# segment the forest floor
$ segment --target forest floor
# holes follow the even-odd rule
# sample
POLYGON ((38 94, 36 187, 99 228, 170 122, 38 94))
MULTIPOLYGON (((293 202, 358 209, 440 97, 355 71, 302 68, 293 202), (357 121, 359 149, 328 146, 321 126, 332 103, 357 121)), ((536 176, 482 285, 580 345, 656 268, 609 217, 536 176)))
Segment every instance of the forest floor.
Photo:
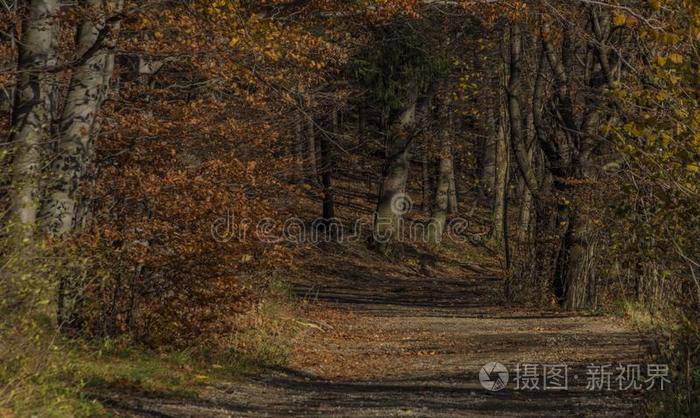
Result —
MULTIPOLYGON (((646 361, 646 342, 619 318, 595 315, 573 315, 553 310, 539 310, 506 306, 502 300, 502 283, 497 266, 489 263, 488 257, 481 265, 446 259, 438 260, 432 268, 419 268, 419 263, 395 263, 356 249, 338 246, 323 257, 308 261, 306 274, 291 285, 293 290, 304 302, 303 331, 298 334, 287 367, 205 385, 196 397, 170 396, 138 396, 115 392, 99 394, 99 398, 119 416, 160 417, 321 416, 633 416, 642 414, 641 392, 619 391, 592 391, 587 389, 587 366, 592 365, 642 364, 646 361), (543 390, 540 375, 537 390, 517 390, 515 368, 518 363, 545 365, 566 364, 568 369, 568 390, 543 390), (504 390, 494 391, 484 389, 479 380, 479 370, 488 362, 500 362, 508 368, 510 381, 504 390)), ((613 375, 611 386, 618 387, 613 375)))

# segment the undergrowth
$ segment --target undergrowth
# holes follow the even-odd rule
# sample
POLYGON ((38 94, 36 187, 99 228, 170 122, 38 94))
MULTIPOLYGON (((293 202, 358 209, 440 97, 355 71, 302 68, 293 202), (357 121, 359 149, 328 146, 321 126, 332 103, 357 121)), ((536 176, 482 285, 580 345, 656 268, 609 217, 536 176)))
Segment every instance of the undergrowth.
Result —
POLYGON ((664 390, 654 392, 647 402, 646 415, 651 416, 676 417, 700 417, 700 359, 698 355, 700 351, 700 330, 698 326, 697 318, 690 318, 683 314, 682 310, 667 307, 659 308, 651 308, 641 303, 629 302, 620 302, 618 308, 618 312, 622 313, 627 321, 635 327, 643 334, 651 337, 654 362, 668 365, 670 384, 666 386, 664 390))
POLYGON ((261 287, 261 300, 252 310, 240 316, 240 330, 214 345, 193 343, 191 348, 163 348, 155 349, 135 344, 127 336, 96 341, 62 338, 55 333, 48 314, 52 305, 47 303, 44 315, 35 315, 34 319, 15 323, 13 327, 4 326, 0 331, 0 417, 82 417, 105 416, 109 413, 97 399, 100 393, 109 392, 170 396, 193 397, 205 386, 217 381, 231 380, 242 374, 285 364, 291 347, 291 341, 298 330, 294 302, 286 286, 278 276, 272 274, 261 287))

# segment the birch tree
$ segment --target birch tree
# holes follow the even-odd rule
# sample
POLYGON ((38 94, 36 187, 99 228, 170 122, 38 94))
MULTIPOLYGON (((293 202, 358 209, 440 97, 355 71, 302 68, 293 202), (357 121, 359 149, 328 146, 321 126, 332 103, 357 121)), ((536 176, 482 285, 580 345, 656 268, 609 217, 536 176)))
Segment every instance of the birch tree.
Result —
POLYGON ((18 77, 14 100, 11 143, 14 149, 11 182, 11 211, 9 229, 25 244, 34 240, 40 197, 40 181, 42 158, 42 148, 49 139, 51 120, 51 75, 46 70, 55 62, 57 0, 32 0, 28 3, 19 46, 18 77))
POLYGON ((102 43, 107 32, 111 29, 107 22, 107 13, 120 11, 124 0, 111 0, 107 2, 100 0, 80 0, 86 14, 77 31, 78 46, 78 56, 87 58, 73 70, 64 109, 60 121, 57 154, 51 167, 49 192, 46 204, 46 227, 53 234, 64 235, 73 229, 79 199, 77 195, 80 180, 85 174, 91 158, 93 145, 93 130, 97 113, 106 95, 114 67, 114 55, 102 43))

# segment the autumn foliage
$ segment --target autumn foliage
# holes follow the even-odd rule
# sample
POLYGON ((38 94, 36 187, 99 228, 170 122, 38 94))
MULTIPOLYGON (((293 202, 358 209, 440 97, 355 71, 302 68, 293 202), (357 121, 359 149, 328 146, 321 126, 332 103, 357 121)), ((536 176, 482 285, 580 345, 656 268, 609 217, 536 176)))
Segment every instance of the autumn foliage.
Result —
MULTIPOLYGON (((363 219, 375 233, 381 216, 425 227, 457 217, 468 218, 464 241, 488 251, 503 268, 503 291, 510 302, 573 310, 609 309, 622 299, 676 314, 687 349, 698 339, 698 252, 700 149, 699 74, 700 11, 696 2, 684 0, 624 1, 550 1, 292 0, 93 1, 55 2, 47 18, 33 0, 0 16, 0 127, 6 140, 1 152, 2 255, 1 312, 37 311, 70 337, 121 337, 153 347, 225 344, 239 330, 241 314, 255 310, 272 274, 290 274, 318 246, 268 239, 258 233, 278 234, 286 219, 327 217, 348 224, 363 219), (408 197, 415 211, 397 215, 386 209, 395 197, 408 197), (33 30, 43 33, 38 42, 40 53, 28 54, 20 40, 33 30), (71 97, 86 78, 95 86, 71 97), (75 202, 75 211, 48 202, 75 202), (75 129, 74 121, 89 120, 90 128, 75 129), (67 219, 60 232, 46 225, 67 219)), ((379 245, 372 231, 360 239, 387 260, 400 259, 405 250, 440 254, 442 233, 425 243, 379 245)), ((687 351, 685 368, 697 360, 687 351)))

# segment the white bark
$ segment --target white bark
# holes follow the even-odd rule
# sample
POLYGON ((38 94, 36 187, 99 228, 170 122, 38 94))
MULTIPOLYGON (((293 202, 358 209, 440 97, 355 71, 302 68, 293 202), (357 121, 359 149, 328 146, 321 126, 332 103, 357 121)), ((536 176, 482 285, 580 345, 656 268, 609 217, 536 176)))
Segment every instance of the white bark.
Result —
MULTIPOLYGON (((74 70, 70 83, 65 106, 60 121, 60 135, 57 146, 58 153, 52 165, 49 194, 46 204, 46 226, 50 233, 61 235, 68 233, 74 226, 78 202, 77 194, 79 183, 91 160, 93 141, 93 130, 97 113, 106 96, 106 92, 110 82, 114 66, 114 55, 103 44, 96 52, 74 70)), ((100 33, 105 28, 106 14, 121 7, 122 0, 113 0, 105 3, 101 0, 81 0, 87 14, 78 28, 78 56, 82 56, 98 42, 100 33)))
POLYGON ((45 69, 51 66, 55 58, 55 18, 58 8, 58 0, 31 0, 28 5, 28 14, 24 21, 19 53, 18 78, 18 85, 16 90, 13 117, 13 135, 11 139, 14 146, 14 158, 12 170, 12 213, 10 228, 18 234, 22 241, 32 241, 36 224, 39 201, 39 186, 42 155, 41 148, 47 142, 50 132, 50 106, 51 76, 45 69))

